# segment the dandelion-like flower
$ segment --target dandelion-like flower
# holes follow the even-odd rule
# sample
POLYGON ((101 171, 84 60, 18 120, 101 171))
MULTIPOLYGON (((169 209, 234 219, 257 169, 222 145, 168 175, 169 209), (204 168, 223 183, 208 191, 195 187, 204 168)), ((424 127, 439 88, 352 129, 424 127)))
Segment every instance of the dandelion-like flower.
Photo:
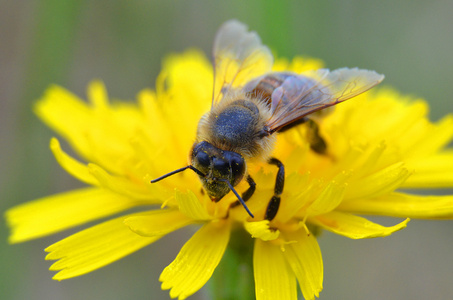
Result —
MULTIPOLYGON (((247 171, 256 183, 256 191, 246 204, 255 217, 251 218, 243 207, 236 205, 238 198, 232 192, 216 203, 210 200, 196 174, 188 171, 179 173, 152 185, 150 180, 185 166, 196 135, 198 121, 211 106, 213 73, 209 61, 199 52, 193 50, 166 58, 154 90, 142 90, 137 97, 137 103, 110 102, 102 82, 93 82, 88 89, 88 104, 59 86, 51 86, 35 107, 36 114, 65 140, 80 157, 75 159, 63 151, 58 140, 52 137, 50 147, 57 161, 66 171, 89 187, 47 197, 12 208, 5 214, 11 230, 10 242, 16 243, 44 236, 140 206, 151 206, 149 211, 126 214, 81 231, 48 247, 46 260, 56 260, 50 269, 58 272, 53 279, 63 280, 96 270, 156 241, 167 234, 189 225, 201 226, 182 248, 176 258, 161 274, 162 289, 170 289, 170 296, 184 299, 197 291, 209 280, 229 245, 231 232, 243 229, 253 241, 253 265, 256 299, 297 299, 297 284, 305 299, 313 299, 322 290, 323 262, 314 231, 323 229, 354 239, 388 236, 406 226, 410 218, 451 219, 453 215, 453 196, 422 196, 399 191, 405 189, 453 187, 453 150, 446 148, 453 136, 453 116, 449 115, 436 123, 427 120, 428 107, 424 101, 404 96, 389 88, 375 89, 337 106, 319 122, 319 129, 327 145, 327 155, 320 155, 311 149, 307 140, 307 126, 301 125, 277 135, 273 156, 284 162, 286 170, 285 186, 277 214, 271 221, 264 218, 267 205, 274 193, 276 167, 258 161, 247 166, 247 171), (404 220, 393 226, 385 227, 357 215, 401 216, 404 220)), ((293 61, 277 60, 273 68, 297 73, 322 67, 321 61, 297 57, 293 61)), ((247 190, 248 183, 244 180, 234 188, 240 193, 247 190)))

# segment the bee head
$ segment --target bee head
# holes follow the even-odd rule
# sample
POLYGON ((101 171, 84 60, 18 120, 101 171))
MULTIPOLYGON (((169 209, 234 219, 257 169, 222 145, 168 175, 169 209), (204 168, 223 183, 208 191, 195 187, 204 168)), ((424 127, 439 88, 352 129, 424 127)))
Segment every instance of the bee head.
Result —
POLYGON ((225 195, 231 191, 234 193, 249 215, 253 218, 254 216, 247 207, 244 201, 234 188, 242 179, 245 173, 246 167, 244 159, 241 155, 235 152, 222 150, 204 141, 199 143, 194 144, 191 154, 191 164, 187 166, 168 173, 151 181, 151 183, 155 183, 168 177, 189 169, 193 170, 199 177, 210 198, 216 202, 220 201, 225 195))
POLYGON ((245 162, 243 157, 239 154, 235 152, 222 150, 205 141, 203 141, 194 145, 191 155, 191 159, 193 167, 200 171, 199 176, 203 186, 212 200, 216 202, 220 200, 231 190, 230 186, 235 186, 241 181, 245 173, 245 162))

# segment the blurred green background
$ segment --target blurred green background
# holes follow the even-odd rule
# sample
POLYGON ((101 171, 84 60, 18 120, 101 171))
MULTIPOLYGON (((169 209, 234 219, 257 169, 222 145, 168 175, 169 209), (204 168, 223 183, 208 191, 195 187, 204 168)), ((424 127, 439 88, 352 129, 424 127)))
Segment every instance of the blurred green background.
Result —
MULTIPOLYGON (((453 1, 446 0, 380 1, 224 1, 132 1, 110 0, 88 1, 34 0, 0 1, 0 194, 0 211, 32 199, 80 186, 76 181, 60 169, 48 149, 49 138, 54 134, 42 125, 31 112, 32 105, 49 84, 58 83, 84 98, 87 83, 98 77, 105 82, 111 97, 132 100, 141 89, 153 86, 162 58, 169 53, 182 51, 190 47, 197 47, 209 54, 215 32, 221 23, 232 18, 240 19, 259 33, 265 43, 282 56, 290 57, 301 54, 322 58, 330 69, 344 66, 374 69, 386 75, 385 83, 403 92, 428 99, 432 107, 431 118, 436 120, 446 113, 453 112, 453 61, 451 57, 453 46, 453 1)), ((355 241, 326 233, 320 240, 325 266, 324 290, 320 299, 450 299, 453 294, 452 223, 447 221, 410 221, 408 228, 387 238, 355 241)), ((190 232, 178 232, 118 262, 85 276, 61 282, 52 281, 43 249, 76 230, 38 240, 16 245, 7 245, 8 231, 3 221, 0 231, 0 299, 168 299, 168 291, 160 291, 158 277, 163 268, 173 259, 190 232)), ((200 291, 192 299, 207 299, 206 293, 200 291)), ((388 224, 395 224, 398 220, 378 219, 388 224)))

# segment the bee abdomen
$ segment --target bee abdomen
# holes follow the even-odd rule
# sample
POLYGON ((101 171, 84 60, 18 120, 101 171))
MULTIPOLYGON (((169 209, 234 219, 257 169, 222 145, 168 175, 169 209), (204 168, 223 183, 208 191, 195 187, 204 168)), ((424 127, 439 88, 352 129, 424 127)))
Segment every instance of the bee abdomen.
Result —
POLYGON ((272 73, 265 76, 261 77, 257 83, 253 82, 252 84, 256 84, 256 86, 250 91, 246 93, 249 97, 254 98, 258 98, 262 100, 270 106, 271 104, 271 97, 274 90, 281 86, 286 79, 291 76, 294 76, 294 74, 280 73, 272 73))

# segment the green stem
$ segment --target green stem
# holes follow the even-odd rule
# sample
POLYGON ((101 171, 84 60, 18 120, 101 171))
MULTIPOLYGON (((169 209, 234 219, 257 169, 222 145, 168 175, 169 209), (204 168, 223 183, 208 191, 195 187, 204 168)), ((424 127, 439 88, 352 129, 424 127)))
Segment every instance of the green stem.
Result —
POLYGON ((255 299, 255 293, 253 271, 253 240, 247 232, 241 228, 232 232, 230 243, 220 263, 209 282, 209 288, 213 299, 238 300, 248 300, 255 299))

